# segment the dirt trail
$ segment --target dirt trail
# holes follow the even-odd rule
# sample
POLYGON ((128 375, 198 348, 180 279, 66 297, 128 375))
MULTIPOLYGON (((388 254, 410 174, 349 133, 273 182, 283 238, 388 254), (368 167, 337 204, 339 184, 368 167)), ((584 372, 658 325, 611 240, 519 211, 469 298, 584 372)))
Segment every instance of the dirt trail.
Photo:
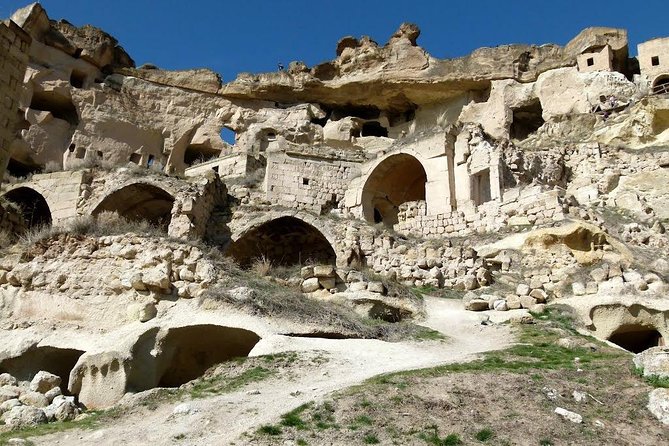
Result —
POLYGON ((323 399, 330 393, 359 383, 378 374, 433 366, 446 363, 472 360, 478 353, 506 347, 513 340, 508 326, 493 325, 485 326, 480 324, 480 315, 464 311, 460 301, 427 297, 426 302, 429 318, 421 324, 441 332, 450 338, 444 342, 412 342, 390 343, 374 340, 335 340, 311 338, 295 338, 275 335, 263 339, 252 352, 253 356, 288 351, 296 351, 324 356, 329 361, 301 376, 298 369, 294 379, 271 379, 251 385, 233 393, 187 402, 191 408, 190 414, 172 415, 177 403, 164 404, 152 411, 146 410, 143 414, 124 417, 107 426, 94 431, 74 430, 32 439, 37 444, 119 445, 174 444, 176 438, 182 439, 179 443, 192 445, 229 444, 244 444, 243 433, 264 424, 276 423, 282 414, 310 401, 323 399))

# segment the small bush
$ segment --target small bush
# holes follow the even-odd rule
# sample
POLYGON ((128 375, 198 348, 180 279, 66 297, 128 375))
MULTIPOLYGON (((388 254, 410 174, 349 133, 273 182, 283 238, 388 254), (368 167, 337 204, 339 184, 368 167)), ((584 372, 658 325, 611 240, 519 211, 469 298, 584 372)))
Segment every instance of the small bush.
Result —
POLYGON ((252 273, 256 275, 261 277, 270 276, 274 268, 273 262, 268 258, 264 255, 254 260, 252 264, 250 269, 252 273))
POLYGON ((282 431, 283 430, 279 427, 274 425, 263 425, 258 429, 258 433, 264 434, 265 435, 276 436, 281 435, 282 431))
POLYGON ((488 428, 484 428, 476 433, 475 437, 478 441, 485 442, 492 438, 493 436, 493 432, 492 430, 488 428))
POLYGON ((366 444, 380 444, 380 441, 376 435, 372 433, 367 433, 363 438, 363 442, 366 444))

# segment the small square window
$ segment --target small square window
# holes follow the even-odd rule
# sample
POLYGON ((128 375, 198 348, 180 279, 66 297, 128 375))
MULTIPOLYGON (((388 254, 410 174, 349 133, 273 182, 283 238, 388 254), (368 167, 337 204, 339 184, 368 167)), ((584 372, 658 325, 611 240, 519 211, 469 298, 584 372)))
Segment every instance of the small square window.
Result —
POLYGON ((594 58, 588 58, 586 62, 587 64, 587 66, 593 66, 594 64, 594 58))
POLYGON ((302 180, 302 184, 305 185, 309 185, 310 180, 307 178, 303 178, 302 180))
POLYGON ((659 66, 660 62, 659 60, 659 56, 655 56, 651 58, 651 65, 654 66, 659 66))

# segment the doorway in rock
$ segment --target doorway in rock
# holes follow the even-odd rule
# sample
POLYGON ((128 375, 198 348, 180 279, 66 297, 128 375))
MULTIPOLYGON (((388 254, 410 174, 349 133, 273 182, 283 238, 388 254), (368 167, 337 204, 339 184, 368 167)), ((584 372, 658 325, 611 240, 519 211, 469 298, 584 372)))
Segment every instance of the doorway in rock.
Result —
POLYGON ((661 334, 652 326, 636 325, 622 325, 607 339, 611 342, 633 353, 639 353, 652 347, 664 345, 664 340, 661 334))
POLYGON ((427 177, 425 169, 419 160, 410 154, 397 154, 390 156, 381 162, 370 174, 363 187, 362 198, 363 212, 366 220, 391 226, 398 222, 399 205, 407 202, 425 200, 427 177))
POLYGON ((247 267, 259 259, 270 262, 274 265, 290 266, 308 263, 334 264, 336 259, 336 253, 329 241, 317 228, 296 217, 281 217, 269 221, 247 232, 229 247, 227 252, 241 267, 247 267))
POLYGON ((261 338, 255 333, 246 329, 213 325, 195 325, 170 329, 164 338, 160 340, 158 346, 160 353, 157 358, 159 378, 158 387, 177 387, 202 376, 210 368, 215 365, 234 358, 246 357, 261 338))
POLYGON ((4 198, 18 206, 25 223, 25 227, 30 228, 52 225, 52 215, 48 204, 45 198, 37 191, 29 187, 18 187, 7 192, 4 196, 4 198))
POLYGON ((101 203, 96 207, 92 213, 95 216, 105 211, 110 212, 115 212, 127 219, 133 221, 146 221, 152 225, 163 229, 166 231, 171 220, 171 213, 174 203, 174 197, 166 191, 156 186, 145 183, 133 183, 113 192, 103 199, 101 203))

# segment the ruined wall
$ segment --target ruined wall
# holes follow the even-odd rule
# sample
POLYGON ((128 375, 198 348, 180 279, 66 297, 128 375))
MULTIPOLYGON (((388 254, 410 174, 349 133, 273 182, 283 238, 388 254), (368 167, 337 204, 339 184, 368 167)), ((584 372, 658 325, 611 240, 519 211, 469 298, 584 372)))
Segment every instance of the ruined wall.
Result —
POLYGON ((29 35, 11 21, 7 20, 0 23, 0 97, 2 101, 0 105, 0 180, 2 179, 10 157, 10 145, 15 136, 15 127, 18 116, 18 103, 20 92, 23 86, 22 82, 28 60, 28 50, 31 40, 29 35))
POLYGON ((359 163, 337 157, 325 158, 294 153, 286 153, 277 152, 268 154, 267 176, 266 183, 267 199, 272 202, 277 202, 287 206, 310 210, 320 214, 326 210, 338 207, 338 203, 342 200, 352 178, 359 175, 359 163))

